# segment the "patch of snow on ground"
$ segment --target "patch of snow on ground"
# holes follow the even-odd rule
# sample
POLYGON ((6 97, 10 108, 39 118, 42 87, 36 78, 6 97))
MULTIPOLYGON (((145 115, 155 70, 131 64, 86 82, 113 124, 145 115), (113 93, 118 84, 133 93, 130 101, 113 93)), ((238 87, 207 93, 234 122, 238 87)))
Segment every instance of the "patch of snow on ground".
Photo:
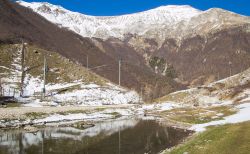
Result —
POLYGON ((164 103, 160 104, 157 104, 156 107, 157 110, 162 111, 171 110, 171 109, 180 107, 180 105, 172 103, 164 103))
POLYGON ((117 113, 121 115, 122 116, 129 116, 135 114, 131 109, 108 109, 106 110, 102 113, 108 114, 117 113))
POLYGON ((142 105, 142 107, 138 109, 137 109, 140 113, 140 111, 142 112, 151 110, 160 111, 165 111, 170 110, 176 108, 182 107, 184 105, 175 104, 177 103, 165 102, 167 103, 154 104, 146 105, 142 105))
POLYGON ((96 119, 100 120, 101 119, 105 119, 112 118, 112 115, 100 113, 96 113, 90 114, 79 113, 79 114, 60 115, 58 114, 52 115, 43 119, 38 119, 33 121, 34 124, 37 124, 47 122, 45 123, 50 122, 50 123, 53 122, 64 121, 81 120, 96 119))
POLYGON ((118 115, 125 116, 130 116, 138 113, 133 111, 130 109, 123 109, 119 108, 121 109, 105 109, 104 111, 89 113, 82 113, 63 115, 57 114, 51 115, 45 118, 41 119, 37 119, 32 122, 35 124, 45 123, 62 122, 68 121, 83 120, 97 120, 99 121, 105 119, 110 119, 115 117, 117 112, 118 115))
POLYGON ((29 99, 22 98, 19 98, 19 101, 26 103, 23 105, 26 107, 36 107, 51 106, 59 106, 59 104, 52 101, 42 101, 39 99, 34 99, 36 100, 31 99, 27 98, 29 99))
POLYGON ((28 74, 29 75, 26 75, 24 82, 25 83, 24 92, 24 96, 30 96, 35 94, 35 92, 40 92, 42 91, 42 87, 43 83, 39 78, 39 77, 36 78, 28 74))
POLYGON ((64 103, 64 105, 68 103, 72 105, 72 104, 79 105, 104 105, 133 104, 139 102, 139 95, 134 91, 130 91, 114 85, 110 84, 106 86, 101 86, 93 83, 89 84, 86 84, 80 81, 75 81, 71 83, 67 83, 49 84, 46 85, 46 93, 47 97, 45 102, 40 100, 41 96, 42 86, 43 81, 39 77, 35 78, 28 74, 25 79, 24 96, 30 97, 25 99, 24 98, 16 97, 20 102, 24 102, 26 106, 38 107, 43 105, 48 106, 55 106, 59 104, 54 102, 64 103), (64 90, 66 92, 59 93, 57 92, 64 90), (80 87, 73 87, 78 85, 80 87))
POLYGON ((222 120, 214 121, 202 124, 193 125, 193 126, 189 129, 194 130, 198 132, 205 131, 206 129, 206 127, 211 126, 217 125, 230 124, 238 123, 248 121, 250 120, 250 115, 249 117, 250 109, 250 103, 246 103, 244 104, 238 105, 237 107, 239 110, 239 112, 235 114, 224 118, 224 120, 222 120))
POLYGON ((116 87, 102 87, 97 85, 91 84, 92 85, 87 85, 83 86, 83 89, 75 90, 74 91, 60 94, 55 94, 57 95, 52 96, 52 100, 56 102, 70 102, 75 103, 79 105, 109 105, 122 104, 137 103, 139 102, 139 98, 138 94, 134 91, 118 90, 114 88, 116 87))

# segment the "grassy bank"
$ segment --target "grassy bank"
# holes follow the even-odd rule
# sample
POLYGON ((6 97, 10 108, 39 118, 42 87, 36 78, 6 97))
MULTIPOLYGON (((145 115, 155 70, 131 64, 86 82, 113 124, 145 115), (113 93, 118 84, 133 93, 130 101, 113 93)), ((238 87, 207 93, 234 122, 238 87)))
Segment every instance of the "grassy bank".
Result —
POLYGON ((248 154, 250 151, 250 122, 246 122, 244 123, 235 124, 231 125, 227 125, 212 127, 208 128, 208 130, 192 138, 184 144, 177 147, 170 152, 166 152, 163 154, 182 154, 186 152, 189 154, 248 154))

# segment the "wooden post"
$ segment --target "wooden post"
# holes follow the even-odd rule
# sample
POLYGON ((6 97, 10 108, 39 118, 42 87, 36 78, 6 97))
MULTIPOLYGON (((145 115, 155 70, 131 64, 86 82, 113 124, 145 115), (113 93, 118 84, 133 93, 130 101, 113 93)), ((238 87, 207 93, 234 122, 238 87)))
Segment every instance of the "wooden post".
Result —
POLYGON ((46 81, 47 67, 47 62, 45 54, 44 57, 44 68, 43 81, 44 79, 42 92, 43 94, 43 100, 45 98, 46 92, 45 85, 46 87, 46 81))

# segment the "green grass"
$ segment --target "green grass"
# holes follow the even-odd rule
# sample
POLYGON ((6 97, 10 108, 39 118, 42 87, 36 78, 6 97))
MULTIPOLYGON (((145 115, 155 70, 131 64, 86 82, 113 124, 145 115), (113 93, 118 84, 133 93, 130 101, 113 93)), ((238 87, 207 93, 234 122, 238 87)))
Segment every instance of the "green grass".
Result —
POLYGON ((163 154, 184 154, 182 153, 187 152, 190 154, 249 154, 250 150, 250 122, 244 122, 246 123, 242 123, 231 125, 227 125, 211 127, 206 131, 205 132, 195 136, 185 143, 175 148, 170 152, 166 152, 163 154))

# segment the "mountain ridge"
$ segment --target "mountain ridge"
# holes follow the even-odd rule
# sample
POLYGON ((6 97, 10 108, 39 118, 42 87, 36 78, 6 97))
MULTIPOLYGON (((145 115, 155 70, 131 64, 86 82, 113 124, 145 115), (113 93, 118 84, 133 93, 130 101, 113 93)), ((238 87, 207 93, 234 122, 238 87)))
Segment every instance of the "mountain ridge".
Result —
POLYGON ((62 7, 47 3, 39 3, 37 2, 29 3, 22 1, 17 2, 24 6, 28 7, 32 9, 36 12, 43 16, 50 21, 57 24, 62 27, 68 28, 84 37, 95 37, 103 39, 107 39, 112 37, 117 38, 124 40, 126 34, 133 34, 148 38, 154 38, 158 40, 159 44, 164 40, 168 38, 175 38, 179 39, 185 37, 194 33, 199 34, 203 34, 204 30, 197 29, 197 27, 200 27, 200 23, 205 24, 212 24, 207 27, 204 26, 207 31, 211 31, 215 28, 219 28, 224 25, 216 19, 219 17, 223 20, 227 21, 228 15, 232 15, 230 23, 230 25, 233 25, 245 23, 250 23, 250 18, 246 16, 242 16, 222 9, 217 8, 213 8, 205 11, 201 11, 186 5, 182 6, 175 5, 163 6, 154 9, 136 13, 118 16, 91 16, 82 14, 77 12, 73 12, 62 7))

